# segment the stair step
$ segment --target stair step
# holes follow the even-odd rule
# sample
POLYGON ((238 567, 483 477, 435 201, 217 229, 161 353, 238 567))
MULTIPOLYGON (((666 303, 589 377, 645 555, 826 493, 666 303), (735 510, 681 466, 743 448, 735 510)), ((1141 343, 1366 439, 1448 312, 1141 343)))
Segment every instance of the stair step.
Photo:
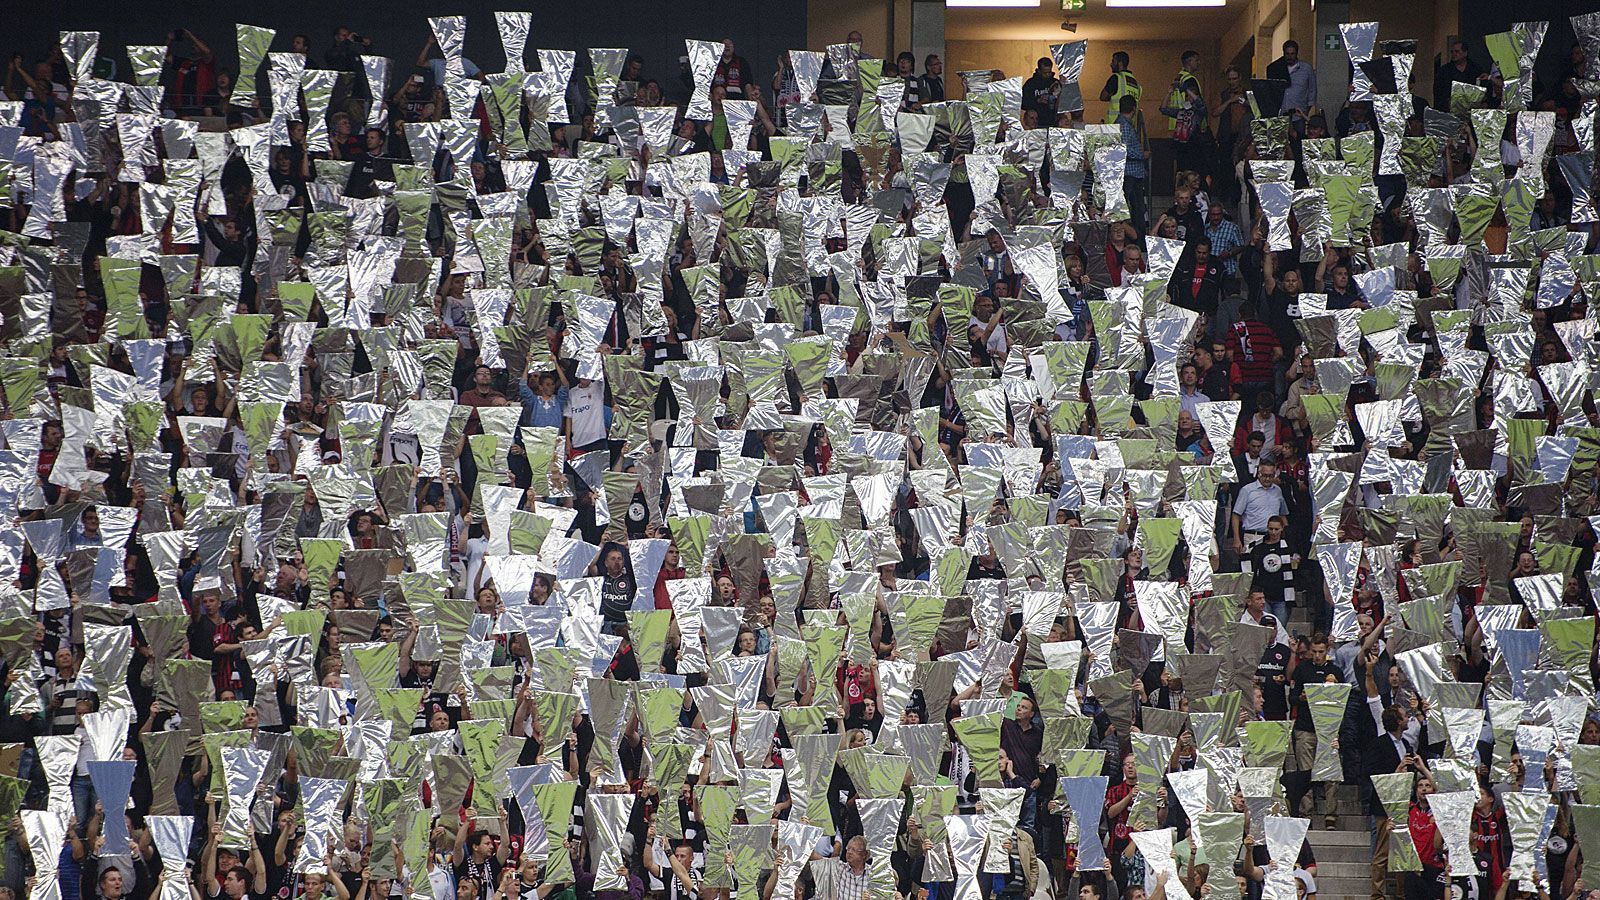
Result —
POLYGON ((1320 853, 1325 848, 1356 847, 1367 853, 1371 845, 1371 835, 1368 829, 1364 828, 1360 831, 1352 830, 1331 831, 1314 829, 1309 831, 1307 836, 1313 848, 1320 853))
POLYGON ((1370 853, 1364 861, 1325 861, 1319 854, 1317 862, 1317 878, 1319 882, 1325 877, 1336 879, 1350 878, 1359 879, 1370 879, 1371 863, 1370 853))
POLYGON ((1371 896, 1371 884, 1370 877, 1333 877, 1325 878, 1320 875, 1316 879, 1318 890, 1317 896, 1319 900, 1332 896, 1365 897, 1371 896))
POLYGON ((1371 866, 1372 853, 1365 847, 1345 847, 1334 850, 1314 849, 1315 857, 1319 865, 1327 864, 1336 865, 1355 865, 1363 867, 1371 866))

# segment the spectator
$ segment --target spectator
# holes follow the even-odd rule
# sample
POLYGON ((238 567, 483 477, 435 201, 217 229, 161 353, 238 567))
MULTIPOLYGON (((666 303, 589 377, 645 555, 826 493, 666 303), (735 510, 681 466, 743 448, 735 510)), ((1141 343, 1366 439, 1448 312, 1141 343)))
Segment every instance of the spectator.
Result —
POLYGON ((943 102, 946 98, 943 74, 943 63, 940 55, 930 53, 924 59, 924 73, 920 76, 919 95, 923 103, 943 102))
POLYGON ((1171 92, 1161 110, 1168 118, 1168 124, 1175 142, 1177 170, 1182 171, 1195 171, 1206 175, 1211 169, 1206 159, 1212 144, 1207 106, 1197 77, 1194 73, 1199 67, 1200 58, 1197 51, 1187 50, 1182 54, 1180 68, 1172 83, 1171 92))
POLYGON ((1317 107, 1317 81, 1315 73, 1310 63, 1300 58, 1298 42, 1289 39, 1282 44, 1282 55, 1268 66, 1266 77, 1287 83, 1277 115, 1288 115, 1297 128, 1303 128, 1304 119, 1317 107))
MULTIPOLYGON (((709 122, 662 103, 637 55, 622 65, 635 103, 604 114, 563 74, 575 59, 544 49, 532 74, 422 57, 370 112, 359 97, 369 45, 343 27, 321 57, 289 15, 260 25, 284 36, 246 99, 187 29, 172 30, 158 83, 107 69, 81 31, 24 52, 7 77, 14 142, 0 141, 7 240, 0 240, 0 588, 0 740, 11 823, 1 899, 199 897, 471 900, 926 896, 1134 898, 1257 892, 1317 890, 1311 850, 1255 841, 1204 784, 1245 728, 1237 809, 1256 816, 1280 789, 1292 812, 1328 815, 1350 783, 1371 811, 1373 894, 1388 897, 1389 841, 1413 840, 1423 871, 1401 876, 1409 895, 1577 894, 1592 807, 1581 802, 1600 728, 1590 697, 1595 474, 1586 445, 1591 225, 1583 214, 1582 48, 1530 112, 1508 108, 1498 83, 1475 120, 1507 116, 1493 173, 1408 121, 1402 174, 1378 174, 1388 147, 1333 141, 1315 113, 1278 161, 1254 144, 1232 79, 1216 118, 1234 145, 1181 170, 1172 208, 1142 237, 1149 171, 1126 57, 1111 73, 1128 163, 1121 177, 1089 164, 1104 135, 990 133, 992 107, 968 93, 975 126, 859 115, 860 46, 834 45, 815 101, 781 71, 770 98, 732 50, 683 84, 714 99, 709 122), (300 61, 341 72, 327 109, 318 90, 276 111, 300 61), (1544 884, 1519 873, 1549 810, 1544 884), (1236 197, 1216 163, 1247 160, 1236 197), (1477 873, 1449 879, 1445 842, 1477 873), (1549 154, 1522 144, 1555 121, 1549 154)), ((910 104, 945 103, 937 56, 920 80, 896 57, 910 104)), ((1383 102, 1346 110, 1341 132, 1394 134, 1383 102)), ((1192 56, 1174 109, 1206 125, 1192 56)), ((600 7, 583 46, 618 46, 600 7)), ((245 28, 237 54, 248 65, 263 35, 245 28)), ((1047 129, 1057 117, 1031 105, 1020 118, 1047 129)), ((107 27, 105 48, 140 39, 107 27)))
POLYGON ((1040 123, 1046 125, 1053 125, 1056 120, 1056 109, 1059 99, 1061 84, 1054 71, 1053 62, 1050 57, 1040 57, 1037 62, 1035 71, 1022 85, 1022 106, 1024 110, 1031 110, 1035 112, 1040 123))
POLYGON ((1128 52, 1119 50, 1113 53, 1111 59, 1111 74, 1100 95, 1100 100, 1108 104, 1106 123, 1111 124, 1117 122, 1119 117, 1127 112, 1132 112, 1136 123, 1142 128, 1142 118, 1137 113, 1139 101, 1142 95, 1142 90, 1137 79, 1130 70, 1130 58, 1128 52), (1134 102, 1132 110, 1125 110, 1122 97, 1131 97, 1134 102))
POLYGON ((735 52, 733 42, 725 39, 722 43, 722 50, 711 84, 724 88, 728 96, 738 99, 754 99, 746 93, 755 90, 754 73, 747 60, 735 52))
POLYGON ((1476 86, 1486 78, 1482 69, 1470 58, 1465 41, 1457 39, 1450 42, 1449 59, 1437 67, 1434 83, 1433 108, 1441 110, 1451 110, 1452 85, 1458 82, 1476 86))
POLYGON ((1137 108, 1137 97, 1124 93, 1118 100, 1120 112, 1116 120, 1127 155, 1124 171, 1124 190, 1130 209, 1129 219, 1136 230, 1143 230, 1147 223, 1148 183, 1148 163, 1150 153, 1137 108))

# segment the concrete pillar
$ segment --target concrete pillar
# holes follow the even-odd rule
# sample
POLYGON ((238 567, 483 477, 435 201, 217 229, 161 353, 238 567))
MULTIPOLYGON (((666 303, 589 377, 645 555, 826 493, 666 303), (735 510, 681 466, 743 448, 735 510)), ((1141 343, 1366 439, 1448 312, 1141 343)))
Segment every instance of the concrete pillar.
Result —
POLYGON ((916 70, 919 75, 924 72, 924 61, 929 53, 940 55, 941 60, 945 58, 945 5, 943 0, 915 0, 911 4, 911 20, 910 49, 916 57, 916 70))
POLYGON ((1348 94, 1349 76, 1349 62, 1340 37, 1339 26, 1349 21, 1350 3, 1336 0, 1325 0, 1317 4, 1315 12, 1315 65, 1317 76, 1318 104, 1326 113, 1330 129, 1348 94))

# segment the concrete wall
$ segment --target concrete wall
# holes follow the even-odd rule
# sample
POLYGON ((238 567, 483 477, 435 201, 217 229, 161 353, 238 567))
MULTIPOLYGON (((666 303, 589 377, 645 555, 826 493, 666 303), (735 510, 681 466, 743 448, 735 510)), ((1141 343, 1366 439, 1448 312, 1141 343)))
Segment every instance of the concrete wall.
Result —
POLYGON ((880 57, 890 55, 892 43, 891 22, 894 4, 891 0, 806 0, 806 40, 808 49, 823 50, 828 44, 843 43, 851 30, 862 33, 865 54, 880 57))
MULTIPOLYGON (((1202 55, 1200 77, 1208 102, 1214 106, 1221 87, 1221 65, 1218 61, 1217 41, 1174 40, 1161 42, 1126 42, 1088 41, 1081 85, 1085 101, 1085 121, 1102 122, 1108 105, 1097 98, 1109 75, 1111 54, 1121 49, 1129 53, 1131 70, 1143 88, 1141 106, 1152 138, 1168 135, 1166 121, 1159 111, 1178 69, 1180 56, 1186 49, 1194 49, 1202 55)), ((1007 77, 1030 75, 1038 58, 1049 55, 1049 41, 964 41, 947 39, 946 72, 947 91, 954 100, 963 96, 960 81, 954 74, 959 71, 999 67, 1007 77)))
POLYGON ((1302 56, 1315 62, 1315 28, 1311 0, 1251 0, 1223 35, 1220 47, 1223 59, 1231 60, 1254 40, 1254 51, 1250 71, 1245 73, 1247 77, 1264 77, 1267 66, 1279 56, 1282 43, 1291 38, 1302 46, 1302 56))
POLYGON ((917 60, 916 66, 919 74, 924 71, 924 60, 929 53, 938 54, 942 59, 945 55, 946 29, 943 0, 918 0, 911 4, 912 32, 910 48, 917 60))

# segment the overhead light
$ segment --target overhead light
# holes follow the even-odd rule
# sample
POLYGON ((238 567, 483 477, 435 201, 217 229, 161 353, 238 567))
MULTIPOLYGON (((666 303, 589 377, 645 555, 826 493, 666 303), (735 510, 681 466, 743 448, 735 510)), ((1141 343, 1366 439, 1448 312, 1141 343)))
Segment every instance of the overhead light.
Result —
POLYGON ((946 6, 952 8, 1038 8, 1041 0, 946 0, 946 6))
POLYGON ((1078 29, 1078 25, 1076 22, 1064 21, 1060 26, 1062 30, 1072 33, 1076 33, 1078 29))
POLYGON ((1107 6, 1111 8, 1154 8, 1173 9, 1219 7, 1226 7, 1226 0, 1106 0, 1107 6))

